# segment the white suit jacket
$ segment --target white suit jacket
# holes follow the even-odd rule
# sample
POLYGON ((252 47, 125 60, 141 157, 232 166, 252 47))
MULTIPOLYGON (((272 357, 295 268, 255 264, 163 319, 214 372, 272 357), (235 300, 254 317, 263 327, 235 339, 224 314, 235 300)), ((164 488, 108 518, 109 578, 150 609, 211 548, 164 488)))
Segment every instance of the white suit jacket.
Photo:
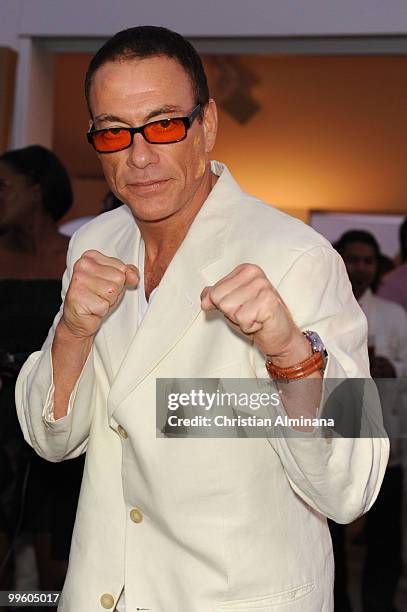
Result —
MULTIPOLYGON (((388 457, 388 441, 381 427, 380 408, 372 406, 368 425, 377 437, 357 440, 328 438, 232 439, 172 439, 156 437, 155 386, 157 377, 266 377, 263 355, 229 328, 219 311, 206 314, 200 309, 200 292, 243 262, 258 263, 281 294, 300 328, 317 330, 329 352, 326 377, 368 377, 365 317, 354 299, 342 261, 324 239, 302 223, 243 193, 227 169, 215 161, 211 168, 220 176, 167 270, 141 324, 137 330, 138 290, 128 290, 121 304, 102 325, 95 338, 93 349, 71 398, 70 414, 54 423, 46 416, 52 404, 52 366, 50 352, 56 320, 41 351, 33 354, 22 368, 17 387, 18 416, 26 439, 40 455, 54 462, 72 458, 86 451, 86 463, 73 536, 68 571, 59 609, 65 612, 95 612, 113 608, 125 584, 126 611, 149 610, 156 612, 299 612, 332 611, 333 558, 326 517, 348 523, 368 509, 377 496, 388 457)), ((136 265, 140 234, 127 206, 96 218, 78 231, 71 241, 62 291, 65 295, 74 263, 86 249, 93 249, 136 265)))

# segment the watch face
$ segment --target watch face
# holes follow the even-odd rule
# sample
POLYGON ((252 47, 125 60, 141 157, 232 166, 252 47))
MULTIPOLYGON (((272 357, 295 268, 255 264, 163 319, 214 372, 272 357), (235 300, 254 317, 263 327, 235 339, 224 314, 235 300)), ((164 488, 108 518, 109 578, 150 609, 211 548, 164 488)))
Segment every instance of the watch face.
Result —
POLYGON ((323 354, 327 354, 326 353, 325 347, 320 337, 316 332, 307 330, 305 333, 311 344, 313 352, 319 352, 323 354))

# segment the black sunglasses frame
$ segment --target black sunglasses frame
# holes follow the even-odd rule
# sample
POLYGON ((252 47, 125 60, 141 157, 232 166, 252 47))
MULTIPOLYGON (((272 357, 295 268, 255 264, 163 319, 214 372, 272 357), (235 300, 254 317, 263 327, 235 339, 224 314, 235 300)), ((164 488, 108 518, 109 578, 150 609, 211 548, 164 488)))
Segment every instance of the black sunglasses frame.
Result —
POLYGON ((198 104, 191 112, 188 116, 178 117, 170 117, 166 119, 161 119, 156 121, 152 121, 137 128, 131 127, 105 128, 97 130, 93 129, 93 123, 86 135, 89 142, 98 154, 108 154, 121 151, 131 147, 136 133, 141 133, 144 138, 149 144, 160 145, 172 144, 180 142, 186 138, 189 129, 192 125, 193 121, 197 117, 201 110, 201 104, 198 104), (146 127, 156 123, 159 123, 166 120, 173 120, 182 121, 185 128, 185 133, 183 137, 176 140, 172 140, 167 142, 153 142, 149 140, 144 131, 146 127), (93 138, 94 134, 105 132, 112 129, 119 129, 127 131, 130 135, 130 143, 124 147, 110 151, 98 151, 94 143, 93 138))

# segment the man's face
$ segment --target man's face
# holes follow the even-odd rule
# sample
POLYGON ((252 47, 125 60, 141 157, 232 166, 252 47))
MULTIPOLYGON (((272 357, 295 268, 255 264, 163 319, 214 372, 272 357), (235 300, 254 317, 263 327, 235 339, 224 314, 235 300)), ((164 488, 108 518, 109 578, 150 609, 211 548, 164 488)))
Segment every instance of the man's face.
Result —
MULTIPOLYGON (((120 199, 128 204, 136 218, 143 221, 158 221, 177 214, 185 208, 199 209, 206 195, 202 196, 203 176, 208 173, 207 165, 208 155, 214 145, 217 124, 215 103, 211 101, 206 107, 203 121, 195 119, 184 141, 171 144, 148 144, 141 134, 135 134, 132 146, 122 151, 99 155, 106 178, 111 189, 120 199)), ((189 76, 178 62, 164 55, 145 59, 133 59, 105 63, 94 74, 90 96, 90 101, 96 130, 111 127, 137 127, 152 121, 172 117, 187 116, 196 105, 189 76)))
POLYGON ((347 245, 343 254, 343 257, 352 286, 355 297, 361 297, 366 290, 370 287, 374 281, 376 276, 378 263, 375 251, 373 247, 367 244, 359 242, 354 242, 347 245))

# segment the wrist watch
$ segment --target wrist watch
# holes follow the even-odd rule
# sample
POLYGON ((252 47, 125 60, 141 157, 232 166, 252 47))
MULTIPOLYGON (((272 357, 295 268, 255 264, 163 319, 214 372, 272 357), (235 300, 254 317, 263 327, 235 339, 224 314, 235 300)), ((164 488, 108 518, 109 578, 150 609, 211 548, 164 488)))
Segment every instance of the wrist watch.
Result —
POLYGON ((310 343, 312 350, 312 355, 303 361, 288 367, 284 367, 284 368, 274 365, 270 359, 267 359, 265 366, 270 376, 275 379, 286 380, 294 380, 304 378, 317 371, 325 369, 328 355, 324 345, 319 335, 315 331, 307 330, 303 334, 310 343))

